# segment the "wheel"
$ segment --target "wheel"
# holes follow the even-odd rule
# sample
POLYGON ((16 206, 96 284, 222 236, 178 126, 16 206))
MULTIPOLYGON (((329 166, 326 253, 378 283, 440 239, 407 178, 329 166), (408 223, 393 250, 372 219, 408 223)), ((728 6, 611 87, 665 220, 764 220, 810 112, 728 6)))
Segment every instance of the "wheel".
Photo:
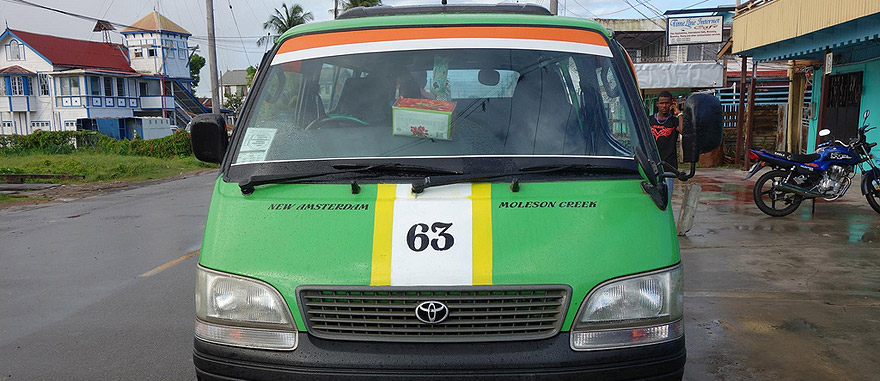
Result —
POLYGON ((795 211, 803 201, 803 197, 791 192, 777 188, 776 184, 784 181, 787 176, 787 172, 779 170, 773 170, 762 175, 757 181, 753 191, 753 195, 756 206, 763 212, 768 215, 776 217, 785 216, 795 211))
POLYGON ((331 115, 322 118, 318 118, 308 124, 305 128, 307 130, 324 128, 325 127, 354 127, 370 125, 366 122, 354 117, 343 115, 331 115))
POLYGON ((878 213, 880 213, 880 191, 872 190, 869 189, 869 191, 866 195, 866 198, 870 206, 878 213))

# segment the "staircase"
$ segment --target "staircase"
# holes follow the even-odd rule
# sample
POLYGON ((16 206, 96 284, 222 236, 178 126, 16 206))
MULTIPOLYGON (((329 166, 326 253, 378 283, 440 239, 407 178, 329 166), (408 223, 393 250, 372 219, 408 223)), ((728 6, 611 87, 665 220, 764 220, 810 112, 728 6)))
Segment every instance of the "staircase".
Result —
POLYGON ((179 107, 187 112, 191 114, 200 114, 209 112, 210 110, 201 105, 198 99, 177 80, 170 81, 173 85, 173 93, 175 101, 175 108, 179 107))

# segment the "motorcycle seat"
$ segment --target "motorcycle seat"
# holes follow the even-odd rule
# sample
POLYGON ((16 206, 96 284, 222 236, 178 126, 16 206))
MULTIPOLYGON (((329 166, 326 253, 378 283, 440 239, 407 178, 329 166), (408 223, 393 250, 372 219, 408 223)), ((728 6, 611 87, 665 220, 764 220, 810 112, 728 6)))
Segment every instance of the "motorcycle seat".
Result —
POLYGON ((816 153, 803 155, 780 151, 764 151, 772 156, 778 157, 786 160, 794 162, 805 163, 812 162, 820 158, 820 154, 816 153))

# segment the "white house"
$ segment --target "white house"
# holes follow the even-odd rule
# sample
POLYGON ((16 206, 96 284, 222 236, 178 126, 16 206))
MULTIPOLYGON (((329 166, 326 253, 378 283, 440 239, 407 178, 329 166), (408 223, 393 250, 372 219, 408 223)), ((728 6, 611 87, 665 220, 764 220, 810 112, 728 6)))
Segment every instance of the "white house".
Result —
POLYGON ((231 95, 235 95, 243 97, 247 94, 247 70, 228 70, 221 76, 220 81, 221 90, 220 93, 220 100, 221 104, 225 104, 227 98, 231 95))
POLYGON ((187 41, 190 33, 154 11, 123 31, 124 45, 72 39, 17 30, 7 29, 0 36, 0 46, 4 47, 0 59, 0 134, 28 134, 37 129, 50 131, 71 130, 97 130, 107 135, 119 138, 132 138, 136 132, 142 137, 143 118, 170 118, 170 124, 183 125, 195 114, 207 111, 191 93, 188 65, 189 51, 187 41))

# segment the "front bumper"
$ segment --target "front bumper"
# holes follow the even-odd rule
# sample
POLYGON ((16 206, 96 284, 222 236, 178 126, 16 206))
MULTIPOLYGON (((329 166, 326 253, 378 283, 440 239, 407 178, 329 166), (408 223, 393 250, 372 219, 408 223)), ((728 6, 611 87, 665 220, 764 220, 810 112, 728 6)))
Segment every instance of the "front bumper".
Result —
POLYGON ((513 342, 475 343, 382 343, 327 340, 316 338, 301 331, 297 350, 280 352, 232 347, 214 344, 195 339, 193 360, 200 380, 276 380, 299 379, 334 380, 345 379, 411 379, 416 377, 420 380, 469 378, 476 379, 590 379, 613 380, 648 379, 652 380, 681 379, 686 358, 684 337, 664 343, 624 349, 578 352, 570 348, 568 331, 544 340, 513 342))

